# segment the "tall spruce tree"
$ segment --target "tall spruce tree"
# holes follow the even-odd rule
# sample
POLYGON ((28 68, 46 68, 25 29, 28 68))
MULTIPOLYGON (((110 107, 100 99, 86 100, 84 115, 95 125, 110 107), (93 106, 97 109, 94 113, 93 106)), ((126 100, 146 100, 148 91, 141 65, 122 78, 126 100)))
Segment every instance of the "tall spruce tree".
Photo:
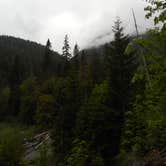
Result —
POLYGON ((62 48, 62 56, 68 60, 70 60, 72 56, 71 57, 70 50, 72 48, 70 48, 68 35, 66 35, 64 41, 64 46, 62 48))
POLYGON ((77 43, 76 43, 74 47, 73 54, 74 57, 78 56, 79 52, 79 47, 77 43))
POLYGON ((48 38, 45 48, 45 52, 43 60, 42 72, 46 74, 44 75, 48 75, 49 71, 50 73, 51 63, 51 43, 49 39, 48 38))
POLYGON ((113 123, 114 127, 112 130, 112 140, 114 140, 112 144, 112 154, 113 156, 118 154, 119 152, 119 146, 120 142, 121 132, 124 122, 124 114, 128 107, 131 94, 131 87, 130 82, 132 78, 134 70, 134 65, 133 60, 134 62, 134 57, 131 56, 133 55, 125 55, 125 50, 129 42, 129 37, 123 33, 124 29, 121 25, 122 23, 121 21, 118 17, 113 27, 114 37, 114 41, 111 42, 109 46, 107 46, 107 56, 106 54, 108 73, 108 78, 110 85, 110 107, 111 107, 113 111, 112 118, 112 125, 113 123))
POLYGON ((10 74, 9 80, 10 94, 8 106, 9 115, 11 116, 14 115, 14 116, 18 114, 19 110, 20 102, 20 95, 19 86, 22 80, 22 76, 21 73, 23 70, 22 66, 21 68, 21 63, 20 56, 16 55, 14 58, 14 60, 12 68, 10 74))
POLYGON ((128 97, 129 87, 129 86, 131 79, 132 73, 129 69, 132 64, 132 57, 127 57, 129 56, 125 55, 125 50, 129 42, 129 36, 123 34, 124 29, 121 25, 122 23, 120 19, 118 17, 113 27, 114 36, 114 40, 110 45, 108 57, 109 67, 109 78, 111 89, 112 99, 112 107, 120 113, 126 112, 125 111, 126 101, 128 97))

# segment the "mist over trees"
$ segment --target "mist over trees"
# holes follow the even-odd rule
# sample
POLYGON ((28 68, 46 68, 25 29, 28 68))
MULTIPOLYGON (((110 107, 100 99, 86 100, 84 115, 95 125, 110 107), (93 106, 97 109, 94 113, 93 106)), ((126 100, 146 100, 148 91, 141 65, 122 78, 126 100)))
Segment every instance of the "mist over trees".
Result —
POLYGON ((8 36, 0 36, 0 117, 1 123, 6 125, 0 125, 0 166, 46 166, 50 165, 63 166, 125 166, 136 165, 159 166, 165 164, 166 130, 166 55, 165 1, 161 1, 149 2, 149 6, 145 9, 147 18, 151 17, 158 11, 159 15, 155 17, 154 22, 157 26, 160 22, 160 28, 156 28, 149 30, 143 35, 139 37, 134 37, 124 33, 124 28, 121 19, 117 17, 112 28, 114 39, 108 43, 94 48, 80 50, 79 45, 75 44, 72 55, 68 34, 65 36, 61 54, 52 50, 52 45, 49 38, 45 46, 32 42, 8 36), (51 160, 46 151, 46 147, 44 146, 38 159, 30 162, 23 160, 25 154, 26 148, 23 143, 28 134, 24 131, 32 126, 35 130, 35 134, 41 132, 49 131, 51 149, 52 155, 51 160), (14 124, 11 128, 7 124, 14 124))

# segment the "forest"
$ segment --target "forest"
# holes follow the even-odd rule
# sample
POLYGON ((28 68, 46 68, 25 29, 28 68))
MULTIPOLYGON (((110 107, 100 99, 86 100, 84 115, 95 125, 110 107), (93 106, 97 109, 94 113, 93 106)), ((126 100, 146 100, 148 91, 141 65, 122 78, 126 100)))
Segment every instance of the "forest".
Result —
POLYGON ((53 50, 51 42, 49 38, 45 46, 37 43, 10 36, 0 36, 0 148, 0 166, 162 166, 166 165, 166 0, 158 0, 156 1, 148 1, 145 10, 145 17, 148 19, 153 18, 155 26, 144 33, 134 35, 126 34, 121 19, 117 17, 112 28, 112 33, 115 35, 113 40, 102 45, 80 50, 78 43, 71 51, 69 35, 65 36, 61 54, 53 50))

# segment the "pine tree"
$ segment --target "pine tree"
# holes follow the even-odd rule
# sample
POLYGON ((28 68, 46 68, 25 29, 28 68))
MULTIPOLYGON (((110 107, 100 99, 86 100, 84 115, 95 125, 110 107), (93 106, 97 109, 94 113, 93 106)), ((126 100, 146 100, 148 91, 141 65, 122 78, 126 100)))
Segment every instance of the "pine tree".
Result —
POLYGON ((81 53, 79 65, 79 71, 78 76, 79 84, 82 95, 82 98, 84 95, 84 97, 89 95, 92 89, 93 85, 93 83, 90 69, 90 65, 88 64, 87 55, 86 51, 84 49, 81 53))
POLYGON ((62 56, 68 60, 72 59, 71 58, 70 49, 71 49, 69 43, 68 35, 66 35, 64 41, 64 45, 62 49, 62 56))
POLYGON ((21 73, 23 70, 22 66, 21 68, 21 63, 20 58, 17 54, 14 59, 14 60, 11 72, 10 73, 9 81, 10 93, 9 101, 8 105, 8 109, 10 116, 13 115, 17 115, 19 111, 20 103, 20 95, 19 86, 22 80, 21 73))
POLYGON ((43 61, 42 71, 47 74, 48 74, 49 70, 50 70, 51 62, 51 43, 49 39, 48 38, 45 48, 45 52, 44 56, 43 61))
POLYGON ((76 43, 74 47, 73 54, 74 57, 78 56, 79 52, 79 47, 77 43, 76 43))
POLYGON ((111 153, 113 149, 112 148, 112 144, 116 141, 112 138, 111 134, 113 125, 111 124, 112 116, 112 111, 109 106, 109 100, 110 96, 109 91, 109 85, 107 81, 104 81, 104 82, 100 84, 95 86, 92 91, 92 92, 87 100, 82 106, 80 110, 77 115, 77 119, 76 128, 77 137, 81 140, 85 140, 91 147, 96 154, 101 154, 105 161, 109 162, 111 153))
POLYGON ((110 84, 112 91, 112 106, 117 110, 120 112, 125 112, 125 108, 127 101, 129 89, 129 85, 131 80, 133 71, 130 71, 130 69, 132 65, 132 57, 125 55, 125 50, 129 42, 129 37, 123 33, 124 29, 121 25, 122 22, 121 22, 119 18, 118 17, 113 27, 114 36, 114 40, 111 44, 109 53, 108 58, 109 62, 108 60, 109 74, 109 78, 110 84))
POLYGON ((131 56, 133 55, 126 55, 125 52, 127 46, 129 42, 129 37, 123 33, 124 29, 121 25, 121 21, 118 17, 113 27, 114 37, 114 41, 111 42, 109 46, 107 46, 107 56, 106 54, 107 64, 108 78, 110 86, 110 107, 111 107, 113 111, 112 116, 112 122, 111 122, 114 126, 112 130, 112 140, 114 140, 112 144, 112 154, 113 156, 118 154, 119 150, 119 146, 120 142, 121 132, 124 122, 124 114, 128 108, 129 106, 129 102, 131 95, 131 87, 130 83, 133 75, 134 69, 134 57, 131 56))
POLYGON ((16 55, 14 58, 14 61, 12 67, 12 71, 11 69, 9 76, 10 74, 9 79, 9 85, 11 89, 13 89, 21 83, 21 78, 22 80, 21 76, 22 76, 21 74, 23 73, 21 73, 23 69, 21 65, 21 61, 20 56, 16 55))

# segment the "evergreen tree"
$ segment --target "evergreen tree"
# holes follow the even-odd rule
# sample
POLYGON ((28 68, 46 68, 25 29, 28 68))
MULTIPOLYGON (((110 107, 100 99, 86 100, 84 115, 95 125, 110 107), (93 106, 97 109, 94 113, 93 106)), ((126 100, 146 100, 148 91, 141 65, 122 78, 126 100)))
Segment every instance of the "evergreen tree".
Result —
POLYGON ((83 50, 81 54, 79 65, 79 70, 78 77, 80 89, 80 93, 82 94, 82 97, 86 97, 85 98, 90 95, 93 85, 92 77, 91 74, 90 67, 88 63, 86 52, 86 51, 83 50))
POLYGON ((74 47, 73 54, 74 57, 78 56, 79 52, 79 47, 77 43, 74 47))
POLYGON ((54 123, 54 127, 52 133, 53 140, 53 144, 56 156, 56 163, 58 163, 63 160, 65 156, 68 152, 71 146, 74 134, 75 120, 76 113, 79 108, 78 100, 77 87, 74 80, 73 79, 68 77, 68 78, 57 79, 55 84, 53 93, 56 100, 57 108, 55 115, 54 123))
POLYGON ((105 160, 106 165, 109 165, 110 159, 113 150, 111 145, 115 143, 115 141, 111 136, 113 126, 112 121, 112 111, 109 105, 110 100, 109 89, 109 85, 107 81, 102 82, 104 83, 95 86, 91 93, 89 98, 87 100, 82 106, 80 110, 77 115, 77 121, 76 125, 77 137, 81 140, 85 140, 90 145, 91 151, 94 151, 95 155, 100 154, 105 160))
POLYGON ((66 35, 64 41, 64 45, 62 49, 62 56, 68 60, 72 59, 71 58, 70 49, 69 42, 68 35, 66 35))
POLYGON ((56 105, 54 97, 51 95, 44 95, 46 94, 39 96, 39 97, 38 101, 39 100, 37 104, 36 117, 36 122, 39 128, 44 129, 48 129, 52 128, 54 118, 56 107, 56 105))
POLYGON ((111 107, 113 111, 112 116, 112 122, 110 123, 114 124, 114 128, 112 130, 112 139, 114 143, 113 143, 111 148, 113 153, 112 154, 113 156, 118 154, 121 134, 122 129, 124 122, 124 114, 128 108, 129 106, 129 102, 131 98, 131 85, 130 83, 133 76, 135 65, 134 60, 135 60, 131 53, 131 55, 126 55, 125 52, 127 46, 129 42, 129 37, 123 33, 124 29, 121 25, 121 21, 118 17, 113 27, 114 37, 114 41, 110 43, 110 46, 107 46, 107 56, 106 54, 107 64, 108 78, 110 85, 110 107, 111 107))
POLYGON ((42 72, 46 74, 46 75, 50 74, 49 71, 50 73, 51 63, 51 43, 49 39, 48 38, 45 48, 45 52, 43 60, 42 72))
POLYGON ((128 103, 129 94, 130 90, 130 82, 132 78, 134 70, 133 72, 132 70, 134 67, 134 57, 131 55, 126 55, 125 52, 126 48, 129 43, 129 37, 123 33, 124 29, 121 25, 122 22, 121 22, 119 18, 118 17, 113 27, 114 37, 114 41, 110 43, 110 47, 108 51, 109 53, 110 54, 106 55, 108 60, 109 75, 109 79, 111 90, 111 95, 112 107, 120 113, 118 114, 124 113, 126 108, 126 104, 128 103))
POLYGON ((21 83, 22 78, 21 76, 23 68, 22 68, 21 64, 21 60, 19 55, 16 55, 14 58, 13 64, 10 72, 9 81, 9 85, 11 89, 15 88, 17 86, 21 83))
POLYGON ((74 47, 73 53, 73 57, 70 62, 70 67, 69 71, 70 69, 69 75, 74 78, 74 79, 78 81, 78 77, 79 67, 79 56, 78 58, 79 54, 79 46, 76 44, 74 47))
POLYGON ((8 111, 8 107, 10 96, 10 89, 7 87, 6 87, 2 89, 0 93, 0 120, 3 120, 7 115, 8 111))
POLYGON ((36 78, 35 77, 31 77, 26 80, 24 80, 22 84, 21 84, 19 88, 20 88, 20 105, 19 120, 23 123, 29 125, 35 124, 35 114, 37 107, 37 103, 39 95, 40 94, 39 89, 40 89, 36 78))
POLYGON ((21 66, 21 61, 19 56, 17 54, 14 58, 14 60, 12 68, 10 74, 9 80, 10 96, 8 106, 9 115, 11 116, 13 115, 17 115, 19 111, 20 103, 20 95, 19 86, 22 80, 22 74, 23 68, 21 66))

